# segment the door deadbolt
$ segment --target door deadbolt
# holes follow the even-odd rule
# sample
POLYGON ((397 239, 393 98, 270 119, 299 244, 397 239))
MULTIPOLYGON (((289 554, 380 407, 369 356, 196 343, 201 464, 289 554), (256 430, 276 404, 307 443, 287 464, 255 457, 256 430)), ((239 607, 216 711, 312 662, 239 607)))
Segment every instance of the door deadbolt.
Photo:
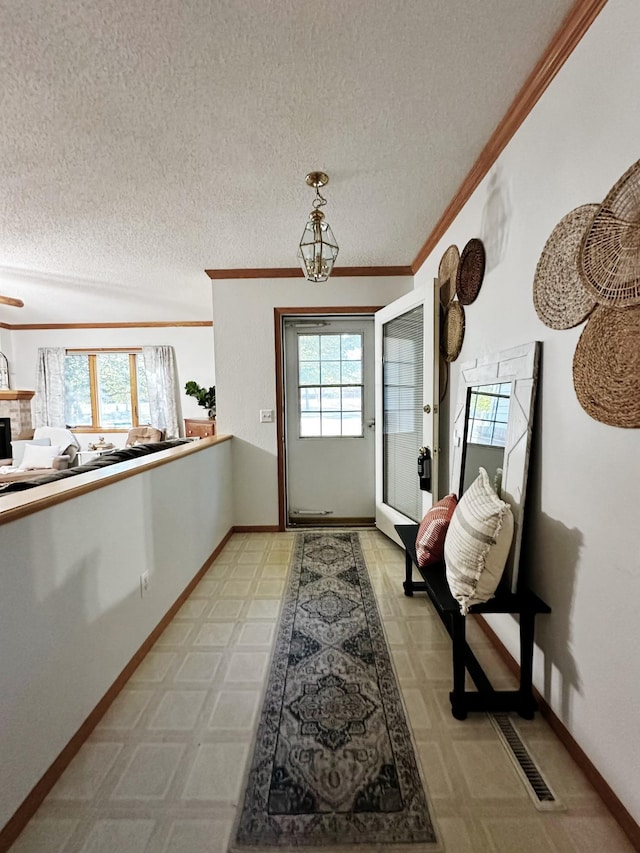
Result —
POLYGON ((431 412, 431 407, 429 404, 425 404, 423 407, 423 411, 428 414, 432 413, 431 412))

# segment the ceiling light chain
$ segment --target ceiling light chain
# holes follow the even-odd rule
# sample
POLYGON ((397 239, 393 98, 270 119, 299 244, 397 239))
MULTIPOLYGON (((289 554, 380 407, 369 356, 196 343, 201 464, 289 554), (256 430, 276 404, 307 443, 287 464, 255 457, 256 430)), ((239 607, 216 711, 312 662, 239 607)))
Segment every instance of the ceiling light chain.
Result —
POLYGON ((328 279, 332 271, 339 249, 331 228, 325 218, 324 213, 319 209, 327 203, 325 198, 319 193, 319 188, 325 186, 329 180, 328 174, 322 172, 314 171, 306 175, 306 184, 315 188, 316 194, 312 204, 314 209, 310 214, 300 241, 298 254, 303 272, 307 280, 314 282, 322 282, 328 279))

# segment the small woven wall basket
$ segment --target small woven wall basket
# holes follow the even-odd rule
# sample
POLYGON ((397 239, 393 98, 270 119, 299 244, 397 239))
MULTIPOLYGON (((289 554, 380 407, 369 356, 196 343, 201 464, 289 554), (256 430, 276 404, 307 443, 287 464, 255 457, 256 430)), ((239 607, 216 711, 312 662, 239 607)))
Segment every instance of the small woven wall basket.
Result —
POLYGON ((440 340, 440 347, 442 355, 447 362, 451 362, 457 359, 461 349, 464 337, 465 325, 465 316, 464 309, 458 300, 451 301, 446 309, 440 340))
POLYGON ((575 391, 581 406, 591 417, 608 425, 627 428, 640 428, 640 346, 640 306, 627 307, 623 309, 599 305, 590 317, 579 339, 573 359, 573 379, 575 391))
POLYGON ((592 293, 597 302, 621 307, 640 304, 640 161, 638 161, 616 183, 600 206, 590 227, 584 237, 579 256, 579 269, 587 287, 592 293))
POLYGON ((568 329, 576 326, 583 322, 596 305, 596 300, 591 291, 586 289, 578 269, 578 257, 582 241, 599 208, 598 204, 587 204, 576 208, 562 218, 553 230, 544 247, 536 268, 533 285, 533 302, 538 316, 545 325, 553 329, 568 329))
POLYGON ((484 277, 486 260, 484 245, 480 239, 472 238, 466 244, 460 256, 456 279, 456 293, 461 304, 465 306, 474 302, 479 292, 484 277))
POLYGON ((438 270, 439 295, 441 304, 445 307, 449 304, 455 295, 457 271, 460 259, 459 248, 455 245, 450 245, 441 258, 438 270))

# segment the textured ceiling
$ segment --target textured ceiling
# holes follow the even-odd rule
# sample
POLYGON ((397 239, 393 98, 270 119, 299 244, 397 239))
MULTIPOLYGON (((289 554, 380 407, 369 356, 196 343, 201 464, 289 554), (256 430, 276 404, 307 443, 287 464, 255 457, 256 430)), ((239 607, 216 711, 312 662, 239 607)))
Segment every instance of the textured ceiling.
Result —
POLYGON ((297 244, 314 195, 303 179, 312 168, 330 173, 325 212, 340 245, 339 266, 410 265, 571 6, 570 0, 217 0, 0 0, 0 293, 25 299, 24 310, 0 306, 0 323, 210 318, 210 289, 204 268, 295 267, 297 244))

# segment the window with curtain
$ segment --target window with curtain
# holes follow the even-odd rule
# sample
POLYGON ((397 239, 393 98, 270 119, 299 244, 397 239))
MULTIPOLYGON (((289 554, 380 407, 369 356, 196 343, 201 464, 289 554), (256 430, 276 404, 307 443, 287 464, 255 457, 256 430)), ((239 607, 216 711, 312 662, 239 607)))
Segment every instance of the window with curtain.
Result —
POLYGON ((422 408, 423 386, 423 306, 421 305, 383 325, 383 499, 386 504, 414 521, 420 521, 422 514, 422 500, 417 473, 417 459, 423 438, 423 417, 422 408))
POLYGON ((75 429, 88 431, 125 430, 132 427, 151 423, 148 388, 143 357, 141 351, 121 350, 98 351, 82 350, 67 350, 65 357, 65 421, 68 426, 75 429))

